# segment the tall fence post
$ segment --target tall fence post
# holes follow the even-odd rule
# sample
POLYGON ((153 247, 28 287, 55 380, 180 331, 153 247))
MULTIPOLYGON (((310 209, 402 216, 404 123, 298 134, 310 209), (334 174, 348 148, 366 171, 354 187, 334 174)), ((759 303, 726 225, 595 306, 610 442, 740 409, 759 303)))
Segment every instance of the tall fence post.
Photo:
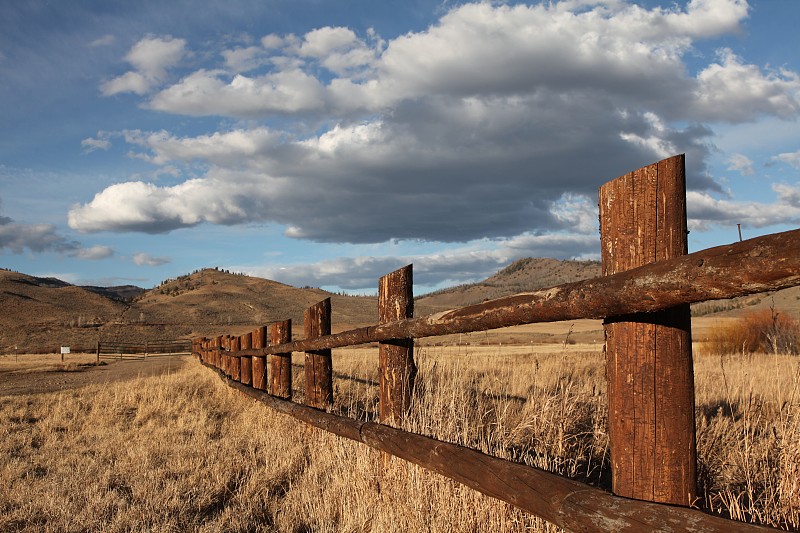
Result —
POLYGON ((218 336, 213 339, 214 353, 215 366, 224 372, 224 361, 222 351, 222 346, 223 336, 218 336))
MULTIPOLYGON (((696 502, 696 454, 690 308, 688 303, 657 312, 625 315, 606 319, 605 323, 612 486, 614 494, 637 499, 688 506, 696 502)), ((613 274, 687 253, 687 238, 684 155, 678 155, 629 173, 603 185, 599 192, 602 265, 603 275, 613 274)))
MULTIPOLYGON (((380 410, 380 422, 384 424, 399 424, 410 407, 411 403, 414 383, 417 371, 413 355, 414 339, 394 339, 380 343, 379 352, 380 410)), ((408 265, 379 279, 379 323, 385 323, 413 317, 413 288, 412 265, 408 265)))
MULTIPOLYGON (((292 352, 274 354, 269 356, 270 378, 270 383, 269 394, 278 397, 286 399, 291 399, 292 395, 292 371, 291 360, 292 352)), ((292 331, 292 321, 290 319, 281 322, 273 323, 270 332, 270 344, 277 345, 291 342, 292 331)))
POLYGON ((224 351, 222 352, 223 362, 223 367, 226 375, 230 378, 232 377, 232 357, 228 354, 231 350, 231 339, 230 335, 225 334, 222 339, 222 347, 224 351))
MULTIPOLYGON (((261 390, 267 390, 267 369, 265 356, 252 356, 252 384, 254 388, 261 390)), ((251 333, 252 345, 252 349, 261 349, 266 347, 266 338, 267 326, 261 326, 251 333)))
MULTIPOLYGON (((332 369, 332 358, 330 349, 306 351, 304 371, 305 379, 305 404, 319 409, 324 409, 333 404, 332 369)), ((327 298, 305 310, 304 315, 304 332, 306 338, 314 338, 331 334, 331 299, 327 298)))
MULTIPOLYGON (((229 356, 230 362, 230 376, 233 381, 241 381, 241 358, 237 356, 233 355, 229 356)), ((231 352, 238 352, 240 349, 240 338, 238 336, 229 338, 229 348, 231 352)))
MULTIPOLYGON (((252 385, 252 379, 253 375, 252 370, 252 360, 251 356, 240 356, 241 372, 241 383, 248 385, 252 385)), ((252 333, 248 332, 239 337, 241 350, 249 350, 252 346, 252 333)))

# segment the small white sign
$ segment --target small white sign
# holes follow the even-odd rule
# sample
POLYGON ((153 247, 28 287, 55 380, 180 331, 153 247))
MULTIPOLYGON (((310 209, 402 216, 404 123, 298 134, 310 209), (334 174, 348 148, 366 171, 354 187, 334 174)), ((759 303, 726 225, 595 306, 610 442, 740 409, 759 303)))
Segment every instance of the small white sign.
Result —
POLYGON ((70 347, 68 346, 61 346, 61 354, 70 354, 70 347))

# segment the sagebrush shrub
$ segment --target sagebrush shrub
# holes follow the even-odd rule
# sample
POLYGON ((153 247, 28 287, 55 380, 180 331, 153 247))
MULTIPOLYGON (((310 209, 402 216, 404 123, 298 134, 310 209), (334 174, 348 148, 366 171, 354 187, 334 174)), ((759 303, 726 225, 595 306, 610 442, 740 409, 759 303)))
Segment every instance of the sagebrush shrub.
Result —
POLYGON ((784 313, 776 311, 772 308, 756 310, 746 313, 734 322, 714 327, 709 334, 706 346, 709 353, 728 354, 740 353, 744 354, 753 353, 796 354, 800 353, 800 322, 784 313))

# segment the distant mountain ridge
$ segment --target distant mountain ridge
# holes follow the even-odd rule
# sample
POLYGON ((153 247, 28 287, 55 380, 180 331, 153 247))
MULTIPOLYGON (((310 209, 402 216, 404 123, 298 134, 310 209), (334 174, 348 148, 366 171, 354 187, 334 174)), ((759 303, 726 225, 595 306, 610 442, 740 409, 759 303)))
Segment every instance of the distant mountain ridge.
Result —
POLYGON ((84 289, 113 300, 124 302, 129 302, 134 300, 147 290, 133 285, 122 285, 120 286, 101 287, 99 286, 79 286, 84 289))
POLYGON ((2 268, 0 272, 4 272, 11 276, 7 278, 13 282, 46 288, 78 287, 113 300, 124 301, 131 301, 146 291, 146 289, 133 285, 109 286, 105 287, 84 285, 74 285, 54 277, 41 277, 31 276, 2 268), (14 278, 13 274, 20 274, 14 278))

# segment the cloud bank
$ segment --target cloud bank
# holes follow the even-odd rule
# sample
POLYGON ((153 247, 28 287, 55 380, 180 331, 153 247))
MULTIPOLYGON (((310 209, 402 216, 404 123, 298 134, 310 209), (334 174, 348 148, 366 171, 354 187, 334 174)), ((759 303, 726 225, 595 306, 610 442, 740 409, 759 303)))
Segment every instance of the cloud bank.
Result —
MULTIPOLYGON (((550 233, 579 255, 587 253, 581 239, 596 238, 596 190, 599 185, 619 175, 675 153, 687 153, 690 215, 696 228, 735 219, 756 225, 798 220, 792 194, 777 187, 775 207, 715 199, 723 189, 706 171, 716 125, 754 121, 766 116, 795 120, 800 112, 800 79, 795 71, 759 68, 724 48, 711 58, 697 57, 694 43, 738 32, 750 9, 744 0, 693 0, 684 8, 646 8, 624 2, 560 2, 523 5, 472 3, 450 9, 431 27, 385 40, 371 30, 362 33, 346 27, 320 27, 301 35, 270 35, 206 55, 217 58, 168 82, 169 75, 191 51, 181 38, 148 36, 132 47, 125 59, 134 69, 100 86, 104 95, 132 92, 143 96, 142 105, 169 114, 219 118, 228 126, 203 135, 183 136, 166 131, 120 131, 134 156, 184 177, 165 185, 136 180, 111 185, 69 211, 69 226, 81 232, 113 231, 158 234, 205 223, 228 225, 256 223, 279 224, 291 238, 338 243, 382 243, 393 239, 464 243, 488 238, 502 247, 550 233), (766 206, 769 216, 755 213, 766 206)), ((730 169, 751 174, 753 164, 742 157, 730 160, 730 169)), ((777 156, 786 164, 797 165, 797 153, 777 156)), ((86 150, 105 148, 104 142, 86 140, 86 150)), ((497 263, 499 255, 476 260, 497 263)), ((406 257, 375 260, 402 263, 406 257)))
POLYGON ((98 245, 86 248, 77 241, 71 240, 60 234, 57 228, 51 224, 32 224, 18 223, 8 217, 0 216, 0 251, 8 250, 15 254, 22 254, 27 248, 30 252, 39 253, 52 252, 86 260, 98 260, 110 258, 116 253, 110 247, 98 245))

